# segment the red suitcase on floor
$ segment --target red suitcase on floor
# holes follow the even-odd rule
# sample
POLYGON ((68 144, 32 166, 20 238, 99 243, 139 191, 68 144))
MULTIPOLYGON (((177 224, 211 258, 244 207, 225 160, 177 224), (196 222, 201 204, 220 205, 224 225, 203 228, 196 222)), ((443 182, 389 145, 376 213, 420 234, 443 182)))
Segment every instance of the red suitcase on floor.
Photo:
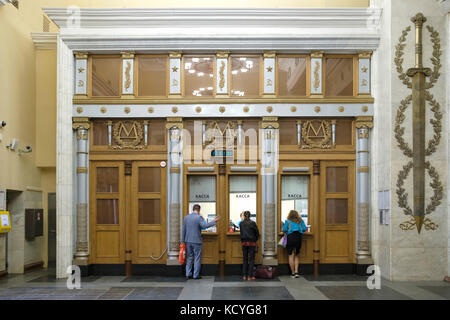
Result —
POLYGON ((256 278, 265 279, 273 279, 275 276, 276 267, 270 266, 261 265, 256 267, 255 273, 254 273, 256 278))

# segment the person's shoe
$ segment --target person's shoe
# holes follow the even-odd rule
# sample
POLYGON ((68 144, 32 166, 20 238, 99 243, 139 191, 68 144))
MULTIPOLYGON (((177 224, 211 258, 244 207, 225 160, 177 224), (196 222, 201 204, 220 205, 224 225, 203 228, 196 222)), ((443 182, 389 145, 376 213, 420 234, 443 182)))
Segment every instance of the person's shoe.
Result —
POLYGON ((202 277, 200 276, 197 277, 192 279, 197 280, 202 279, 202 277))
POLYGON ((299 278, 299 274, 297 273, 295 273, 294 276, 295 278, 299 278))
POLYGON ((290 278, 291 276, 291 278, 295 278, 295 274, 291 274, 290 278))
POLYGON ((245 282, 247 280, 247 276, 243 276, 244 277, 242 278, 245 282))
POLYGON ((248 277, 248 280, 251 281, 255 280, 257 278, 253 277, 248 277))

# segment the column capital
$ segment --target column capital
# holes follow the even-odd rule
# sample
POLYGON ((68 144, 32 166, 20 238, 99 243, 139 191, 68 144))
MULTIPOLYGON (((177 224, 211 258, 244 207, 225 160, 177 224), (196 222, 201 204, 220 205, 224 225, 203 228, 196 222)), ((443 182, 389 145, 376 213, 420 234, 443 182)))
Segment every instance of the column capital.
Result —
POLYGON ((175 128, 179 129, 183 129, 183 118, 181 117, 167 117, 166 129, 170 129, 169 130, 175 127, 175 128))
POLYGON ((123 60, 124 59, 134 59, 135 54, 136 53, 131 51, 129 52, 121 52, 123 60))
POLYGON ((370 59, 373 52, 371 51, 359 51, 358 54, 358 58, 361 59, 370 59))
POLYGON ((89 118, 87 117, 74 117, 73 120, 73 124, 72 126, 74 130, 82 129, 86 130, 89 130, 90 126, 89 118))
POLYGON ((173 58, 173 59, 177 58, 181 58, 182 54, 182 51, 169 51, 169 58, 173 58))
POLYGON ((76 59, 87 59, 88 57, 88 52, 82 51, 75 51, 74 54, 76 59))
POLYGON ((277 129, 279 128, 278 117, 263 117, 261 124, 261 128, 264 129, 270 128, 277 129))
POLYGON ((265 57, 263 58, 275 58, 276 55, 276 51, 268 51, 264 52, 263 56, 265 57))
POLYGON ((216 53, 216 57, 219 58, 228 58, 230 52, 228 51, 217 51, 216 53))
POLYGON ((310 53, 311 57, 312 58, 322 58, 324 53, 323 51, 314 51, 310 53))
POLYGON ((355 123, 356 128, 360 129, 365 127, 366 128, 373 128, 373 116, 361 116, 356 118, 356 125, 355 123))

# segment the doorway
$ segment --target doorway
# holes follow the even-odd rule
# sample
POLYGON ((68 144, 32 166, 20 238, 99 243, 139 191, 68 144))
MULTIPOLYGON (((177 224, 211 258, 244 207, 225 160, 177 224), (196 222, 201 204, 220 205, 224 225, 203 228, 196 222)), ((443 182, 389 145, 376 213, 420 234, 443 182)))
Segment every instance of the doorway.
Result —
POLYGON ((52 269, 56 268, 56 228, 57 230, 56 223, 56 193, 49 193, 48 196, 48 265, 47 263, 49 269, 52 269))
POLYGON ((131 275, 131 264, 166 264, 166 224, 165 207, 166 169, 161 167, 159 162, 155 161, 91 161, 90 168, 90 227, 90 264, 125 264, 127 274, 131 275))

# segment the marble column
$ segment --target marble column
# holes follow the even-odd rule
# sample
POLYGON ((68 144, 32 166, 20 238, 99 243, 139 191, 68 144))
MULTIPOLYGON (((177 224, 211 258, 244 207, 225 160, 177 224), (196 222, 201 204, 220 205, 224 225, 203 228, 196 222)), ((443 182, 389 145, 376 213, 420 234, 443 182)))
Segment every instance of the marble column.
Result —
POLYGON ((181 118, 169 119, 167 125, 169 141, 168 142, 168 178, 167 183, 168 205, 168 220, 169 224, 168 229, 168 242, 169 240, 167 265, 179 265, 178 259, 181 234, 181 206, 182 184, 181 180, 182 156, 182 125, 181 118))
POLYGON ((66 272, 68 266, 72 265, 74 252, 73 241, 73 212, 75 211, 73 197, 74 180, 73 157, 72 103, 74 91, 74 56, 72 51, 62 39, 58 36, 57 61, 57 126, 56 147, 57 155, 56 164, 57 230, 57 254, 56 274, 57 278, 65 278, 68 276, 66 272))
POLYGON ((262 165, 261 163, 262 186, 262 205, 263 227, 263 264, 268 265, 278 265, 277 255, 276 219, 277 215, 276 206, 278 158, 278 131, 279 125, 276 117, 264 117, 261 128, 262 134, 261 153, 262 165))
POLYGON ((89 256, 88 243, 88 186, 89 182, 88 169, 88 147, 89 143, 88 136, 88 132, 90 125, 88 118, 73 118, 73 129, 76 130, 77 144, 77 203, 76 207, 77 211, 77 223, 76 246, 76 251, 73 262, 74 265, 87 265, 89 256))
POLYGON ((356 125, 358 137, 357 142, 357 151, 359 160, 357 169, 358 189, 359 198, 357 206, 358 214, 357 223, 358 221, 357 254, 357 260, 358 264, 373 264, 370 251, 369 230, 369 198, 370 194, 369 173, 369 129, 373 127, 372 118, 370 117, 361 117, 356 119, 356 125))

